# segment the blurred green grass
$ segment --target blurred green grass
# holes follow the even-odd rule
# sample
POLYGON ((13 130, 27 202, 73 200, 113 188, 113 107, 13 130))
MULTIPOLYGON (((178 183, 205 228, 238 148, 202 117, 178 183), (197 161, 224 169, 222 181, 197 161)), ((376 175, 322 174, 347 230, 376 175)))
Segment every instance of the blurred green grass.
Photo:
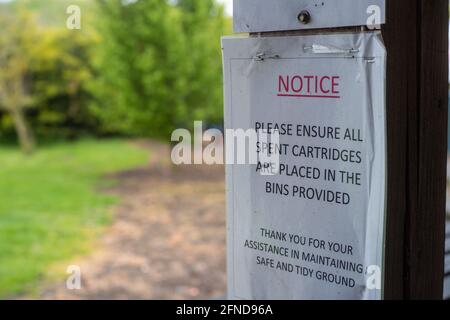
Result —
POLYGON ((41 147, 32 157, 26 157, 16 148, 0 146, 0 298, 7 298, 33 291, 51 264, 88 252, 92 241, 101 228, 110 221, 109 207, 118 201, 117 197, 99 192, 99 188, 113 182, 109 179, 101 179, 106 174, 142 165, 147 162, 149 152, 132 145, 128 140, 84 140, 79 142, 54 144, 41 147))

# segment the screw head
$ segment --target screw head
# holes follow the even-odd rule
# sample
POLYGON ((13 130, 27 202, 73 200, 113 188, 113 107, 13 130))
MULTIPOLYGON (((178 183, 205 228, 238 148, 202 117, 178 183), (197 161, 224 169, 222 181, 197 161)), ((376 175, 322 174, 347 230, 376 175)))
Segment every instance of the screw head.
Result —
POLYGON ((309 12, 305 10, 304 10, 300 12, 298 16, 298 20, 303 24, 308 24, 310 21, 311 20, 311 16, 309 12))

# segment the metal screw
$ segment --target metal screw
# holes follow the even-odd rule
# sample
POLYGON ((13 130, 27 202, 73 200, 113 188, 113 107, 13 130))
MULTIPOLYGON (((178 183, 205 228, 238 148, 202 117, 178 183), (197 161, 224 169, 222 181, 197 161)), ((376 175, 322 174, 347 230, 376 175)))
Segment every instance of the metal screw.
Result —
POLYGON ((303 24, 308 24, 310 21, 311 20, 311 16, 309 12, 305 10, 304 10, 300 12, 298 16, 298 20, 303 24))

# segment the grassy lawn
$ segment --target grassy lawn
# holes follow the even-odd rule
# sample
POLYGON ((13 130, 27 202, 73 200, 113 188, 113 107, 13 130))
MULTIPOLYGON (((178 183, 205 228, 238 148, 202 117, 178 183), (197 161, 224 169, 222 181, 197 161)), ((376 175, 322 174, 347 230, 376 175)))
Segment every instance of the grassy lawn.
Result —
POLYGON ((123 140, 85 140, 79 142, 53 145, 40 147, 32 157, 23 156, 17 149, 0 146, 0 298, 11 297, 24 293, 32 292, 51 264, 86 252, 101 227, 108 223, 110 215, 109 207, 117 201, 116 197, 103 194, 97 191, 99 187, 111 182, 100 179, 101 175, 142 165, 147 162, 148 152, 140 149, 123 140))

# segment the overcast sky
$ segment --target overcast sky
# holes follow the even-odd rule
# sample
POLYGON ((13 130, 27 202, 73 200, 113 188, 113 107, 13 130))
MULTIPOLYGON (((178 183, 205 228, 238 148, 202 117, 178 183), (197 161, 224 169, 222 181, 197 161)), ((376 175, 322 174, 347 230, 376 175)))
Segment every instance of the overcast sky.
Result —
POLYGON ((232 15, 233 1, 234 0, 219 0, 219 1, 224 3, 226 7, 227 12, 230 16, 232 15))

